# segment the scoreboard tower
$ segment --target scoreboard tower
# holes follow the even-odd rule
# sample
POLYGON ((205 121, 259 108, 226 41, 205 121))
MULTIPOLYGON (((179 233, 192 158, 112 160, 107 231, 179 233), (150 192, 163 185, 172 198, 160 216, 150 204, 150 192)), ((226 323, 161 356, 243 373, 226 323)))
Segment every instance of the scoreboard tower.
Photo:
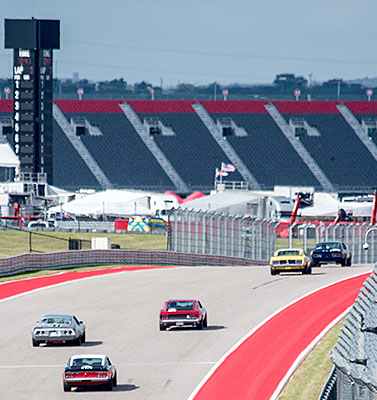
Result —
POLYGON ((14 151, 20 161, 20 173, 30 173, 32 177, 40 173, 46 174, 48 184, 52 183, 52 103, 53 75, 53 49, 60 49, 60 20, 44 20, 32 19, 28 20, 14 19, 5 19, 5 48, 13 49, 13 90, 14 96, 13 119, 13 143, 14 151))

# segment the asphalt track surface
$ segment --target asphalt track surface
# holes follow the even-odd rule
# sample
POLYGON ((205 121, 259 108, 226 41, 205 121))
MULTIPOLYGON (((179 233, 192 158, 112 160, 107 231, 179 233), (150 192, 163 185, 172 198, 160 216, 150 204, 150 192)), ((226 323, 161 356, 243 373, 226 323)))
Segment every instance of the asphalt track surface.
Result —
MULTIPOLYGON (((279 309, 307 293, 344 278, 372 271, 372 265, 362 266, 355 265, 351 268, 342 268, 338 266, 324 266, 314 269, 312 276, 292 275, 269 276, 268 267, 186 267, 130 271, 77 281, 48 288, 0 302, 1 329, 0 374, 0 400, 78 399, 168 399, 187 399, 206 375, 229 350, 255 327, 279 309), (112 392, 89 390, 76 390, 70 393, 62 393, 61 371, 70 355, 79 353, 106 353, 118 368, 118 387, 112 392), (30 331, 36 321, 45 313, 73 313, 87 324, 87 343, 81 347, 54 345, 32 348, 30 331), (164 300, 176 297, 198 297, 208 310, 209 327, 205 330, 175 329, 164 332, 158 331, 158 312, 164 300)), ((233 399, 263 399, 258 396, 233 391, 231 395, 233 399)), ((262 359, 268 349, 268 343, 260 343, 260 351, 255 356, 262 359)), ((216 399, 229 399, 229 394, 216 392, 216 399)), ((301 310, 301 314, 307 312, 308 320, 317 310, 301 310)), ((231 388, 237 386, 236 382, 228 381, 225 385, 231 388)), ((203 395, 199 390, 197 398, 215 399, 203 395)), ((4 283, 0 288, 0 297, 6 291, 4 283)), ((221 371, 221 366, 211 378, 221 371)), ((282 332, 276 331, 278 337, 282 332)))

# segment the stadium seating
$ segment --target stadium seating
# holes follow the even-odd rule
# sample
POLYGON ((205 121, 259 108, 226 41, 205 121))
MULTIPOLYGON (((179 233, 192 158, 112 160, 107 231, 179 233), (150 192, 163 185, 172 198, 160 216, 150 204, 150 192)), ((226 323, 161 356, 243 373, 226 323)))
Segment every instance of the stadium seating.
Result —
MULTIPOLYGON (((55 100, 68 120, 72 117, 85 119, 93 126, 98 127, 102 135, 84 134, 80 138, 114 187, 133 188, 176 191, 175 186, 135 130, 121 109, 120 103, 129 103, 142 122, 146 118, 153 118, 172 130, 173 134, 158 133, 153 135, 153 139, 190 190, 208 191, 212 189, 215 169, 220 167, 221 162, 230 163, 222 148, 215 140, 195 111, 190 100, 175 101, 81 100, 55 100)), ((232 134, 231 128, 225 139, 233 148, 262 188, 272 189, 274 185, 309 186, 320 188, 318 181, 268 113, 265 106, 269 101, 200 101, 215 123, 221 118, 246 130, 246 134, 232 134)), ((304 119, 309 126, 318 129, 319 136, 304 134, 298 138, 335 187, 342 191, 364 188, 368 190, 376 186, 377 164, 367 148, 360 140, 336 107, 339 103, 331 101, 272 101, 288 123, 291 118, 304 119)), ((79 154, 74 148, 55 120, 53 126, 53 184, 68 189, 77 189, 82 187, 99 189, 100 185, 79 154)), ((360 122, 364 119, 377 120, 377 102, 355 102, 344 102, 360 122)), ((0 118, 13 116, 13 100, 0 100, 0 118)), ((224 179, 235 181, 243 180, 240 173, 236 171, 224 179)), ((370 138, 377 144, 377 135, 370 138)), ((0 177, 4 175, 0 170, 0 177)))
POLYGON ((271 188, 275 185, 291 185, 294 181, 296 185, 313 186, 320 186, 317 180, 295 151, 268 113, 264 106, 264 102, 258 101, 243 102, 239 101, 227 102, 202 102, 202 103, 215 121, 218 118, 230 117, 237 125, 246 129, 249 135, 244 137, 230 136, 227 139, 236 151, 261 186, 265 188, 271 188))
MULTIPOLYGON (((340 113, 336 107, 336 102, 273 102, 288 122, 290 118, 304 117, 307 123, 311 126, 318 129, 320 136, 314 136, 304 135, 299 138, 305 147, 317 163, 322 169, 333 185, 337 188, 348 188, 373 187, 377 170, 377 165, 375 160, 340 113)), ((365 106, 361 104, 352 104, 359 109, 365 106)))

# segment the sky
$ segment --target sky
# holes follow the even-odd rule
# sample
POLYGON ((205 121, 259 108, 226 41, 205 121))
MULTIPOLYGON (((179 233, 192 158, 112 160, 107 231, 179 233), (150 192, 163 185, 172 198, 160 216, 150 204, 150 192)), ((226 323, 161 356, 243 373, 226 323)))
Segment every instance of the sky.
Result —
POLYGON ((100 81, 122 78, 130 84, 144 80, 153 85, 168 87, 183 83, 199 85, 217 82, 223 85, 272 83, 276 75, 282 73, 292 73, 308 78, 310 73, 316 83, 335 78, 352 79, 377 76, 377 58, 376 49, 377 25, 374 20, 377 13, 377 2, 373 0, 213 0, 54 0, 0 0, 0 14, 2 25, 0 32, 0 78, 12 77, 12 50, 4 49, 4 18, 21 18, 59 19, 61 36, 60 49, 54 51, 54 76, 60 78, 72 78, 76 71, 81 79, 100 81))

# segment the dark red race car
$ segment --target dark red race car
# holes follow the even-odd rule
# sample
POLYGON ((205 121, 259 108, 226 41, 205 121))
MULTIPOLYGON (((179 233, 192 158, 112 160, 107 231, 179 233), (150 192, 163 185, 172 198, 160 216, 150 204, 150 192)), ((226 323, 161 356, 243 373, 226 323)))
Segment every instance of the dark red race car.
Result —
POLYGON ((92 386, 101 386, 110 391, 117 385, 117 374, 115 366, 111 364, 110 360, 106 355, 98 354, 85 354, 81 355, 75 355, 71 356, 63 372, 63 389, 65 392, 70 391, 73 387, 92 386))
POLYGON ((159 327, 161 331, 171 327, 184 327, 191 326, 200 329, 207 327, 207 311, 202 305, 199 300, 187 299, 173 299, 165 302, 160 310, 159 319, 159 327))

